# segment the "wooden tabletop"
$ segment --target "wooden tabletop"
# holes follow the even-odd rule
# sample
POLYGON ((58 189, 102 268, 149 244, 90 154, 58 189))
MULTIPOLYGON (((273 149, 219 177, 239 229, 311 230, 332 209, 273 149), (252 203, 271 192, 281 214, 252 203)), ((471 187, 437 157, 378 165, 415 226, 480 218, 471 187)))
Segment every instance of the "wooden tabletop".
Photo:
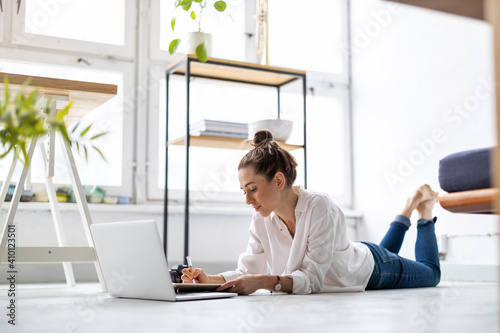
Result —
POLYGON ((176 61, 167 66, 166 71, 172 74, 185 74, 186 68, 185 64, 187 60, 191 60, 190 69, 190 75, 198 77, 216 79, 261 85, 274 86, 278 87, 295 80, 299 77, 307 75, 305 71, 250 63, 214 58, 208 58, 207 62, 200 62, 195 55, 189 54, 183 56, 176 61))
POLYGON ((79 81, 42 77, 4 73, 0 72, 0 98, 4 97, 4 76, 8 77, 10 91, 17 92, 28 79, 30 80, 26 89, 27 94, 37 87, 40 90, 41 96, 48 94, 64 96, 68 96, 70 101, 74 101, 73 105, 65 119, 66 124, 68 125, 80 119, 87 114, 106 102, 117 94, 117 85, 79 81))

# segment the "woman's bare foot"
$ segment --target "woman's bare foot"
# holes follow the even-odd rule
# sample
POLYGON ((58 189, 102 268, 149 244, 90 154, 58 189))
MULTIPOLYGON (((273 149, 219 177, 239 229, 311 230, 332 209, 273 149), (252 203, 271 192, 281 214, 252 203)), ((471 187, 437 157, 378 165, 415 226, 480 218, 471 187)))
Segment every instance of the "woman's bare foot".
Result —
POLYGON ((435 204, 438 200, 438 193, 433 191, 433 197, 430 199, 421 202, 416 208, 418 212, 421 219, 431 220, 433 217, 432 211, 435 204))
POLYGON ((417 209, 422 216, 422 212, 427 216, 429 208, 432 216, 432 208, 437 199, 437 192, 434 192, 429 185, 426 184, 419 187, 416 191, 413 196, 409 197, 406 202, 406 204, 401 214, 402 215, 410 218, 414 210, 417 209), (420 205, 427 201, 430 201, 425 205, 420 205))

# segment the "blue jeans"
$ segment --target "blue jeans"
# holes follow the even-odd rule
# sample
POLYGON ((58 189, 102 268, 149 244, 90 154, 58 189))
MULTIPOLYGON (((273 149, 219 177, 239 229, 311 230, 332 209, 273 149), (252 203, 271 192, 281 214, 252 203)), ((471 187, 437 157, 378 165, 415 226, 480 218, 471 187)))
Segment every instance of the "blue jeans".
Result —
POLYGON ((362 242, 368 246, 372 253, 374 258, 375 264, 374 270, 366 288, 368 290, 379 289, 402 288, 427 287, 435 286, 439 283, 441 274, 440 269, 439 256, 434 226, 436 219, 430 220, 419 220, 417 227, 417 238, 415 246, 415 261, 404 258, 398 255, 406 232, 410 224, 408 218, 399 214, 392 223, 387 233, 379 245, 367 242, 362 242))

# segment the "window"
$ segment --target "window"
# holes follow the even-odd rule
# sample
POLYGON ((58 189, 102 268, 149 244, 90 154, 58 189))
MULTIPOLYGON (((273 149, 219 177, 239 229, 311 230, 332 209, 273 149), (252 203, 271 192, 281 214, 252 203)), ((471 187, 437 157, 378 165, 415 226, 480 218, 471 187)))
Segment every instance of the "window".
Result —
MULTIPOLYGON (((131 178, 131 171, 124 167, 124 145, 128 140, 124 138, 125 118, 123 98, 124 94, 124 76, 130 74, 131 70, 127 72, 81 68, 57 65, 45 63, 27 62, 0 59, 0 71, 8 73, 50 77, 112 84, 118 85, 118 95, 110 100, 81 119, 81 129, 93 123, 93 130, 97 132, 108 131, 108 135, 101 137, 97 143, 107 160, 102 160, 97 152, 89 152, 89 162, 86 161, 84 155, 74 150, 74 156, 82 183, 88 185, 99 185, 105 187, 109 194, 132 195, 130 182, 127 178, 131 178), (128 184, 129 190, 124 192, 125 184, 128 184)), ((54 182, 60 184, 69 184, 70 180, 64 159, 57 144, 56 155, 56 167, 54 182)), ((37 150, 33 159, 32 180, 37 183, 44 183, 44 170, 41 158, 37 150)), ((11 158, 5 158, 0 161, 0 174, 3 180, 10 166, 11 158)), ((13 179, 17 179, 22 168, 19 164, 13 179)))
MULTIPOLYGON (((191 84, 191 94, 192 98, 190 106, 191 111, 190 118, 192 123, 208 118, 215 120, 249 123, 260 119, 277 118, 277 93, 275 88, 225 82, 219 81, 215 83, 210 80, 195 78, 191 84)), ((234 193, 241 193, 240 186, 237 180, 237 166, 246 151, 240 150, 211 149, 190 147, 191 167, 191 190, 203 192, 201 197, 210 197, 225 198, 227 194, 234 199, 234 193), (217 187, 218 195, 206 193, 217 187), (204 165, 203 170, 196 169, 196 165, 204 165)), ((184 136, 186 127, 185 114, 185 102, 186 90, 184 77, 170 76, 170 96, 176 96, 170 100, 170 125, 169 132, 170 140, 184 136)), ((170 146, 169 181, 169 188, 175 190, 180 190, 184 189, 185 165, 185 147, 170 146)), ((302 97, 286 91, 296 89, 299 83, 283 87, 281 94, 281 115, 283 119, 295 120, 299 123, 303 122, 302 97)), ((161 79, 160 84, 160 94, 157 103, 160 117, 154 122, 159 138, 159 142, 165 142, 165 80, 161 79)), ((157 182, 149 185, 163 190, 155 194, 163 195, 165 164, 165 150, 163 145, 159 145, 154 153, 158 157, 157 182)), ((303 144, 303 135, 300 126, 287 142, 292 143, 303 144)), ((299 151, 294 153, 299 159, 303 159, 303 152, 299 151)), ((304 176, 302 171, 300 182, 303 183, 304 176)))
MULTIPOLYGON (((308 187, 317 190, 329 193, 339 203, 347 205, 350 203, 350 181, 351 177, 349 153, 350 149, 348 108, 348 90, 331 87, 317 90, 307 98, 307 111, 308 187)), ((276 117, 276 93, 274 89, 244 85, 240 87, 232 83, 222 83, 226 98, 220 102, 216 102, 217 109, 210 108, 208 101, 214 97, 219 87, 210 86, 207 82, 192 83, 192 96, 201 96, 198 100, 193 98, 191 118, 194 124, 201 114, 195 111, 202 109, 203 100, 210 110, 210 119, 215 119, 242 122, 250 122, 260 119, 276 117), (236 104, 241 106, 235 111, 231 106, 236 104)), ((194 201, 210 201, 215 199, 228 200, 241 200, 233 194, 240 193, 240 186, 237 180, 237 166, 246 151, 237 151, 191 147, 190 152, 191 171, 190 176, 190 190, 195 191, 194 201), (196 168, 202 164, 204 168, 196 168)), ((169 187, 173 192, 173 197, 179 200, 183 199, 185 171, 185 148, 181 146, 170 146, 169 187)), ((282 92, 282 118, 292 120, 297 124, 302 124, 302 96, 298 94, 282 92)), ((185 110, 185 80, 173 77, 170 84, 172 96, 176 96, 170 106, 171 110, 185 110)), ((169 133, 172 139, 185 136, 185 112, 171 112, 169 133)), ((156 151, 159 157, 158 179, 157 188, 164 189, 165 151, 163 146, 156 151)), ((165 118, 165 99, 163 95, 159 102, 161 119, 156 123, 160 134, 159 142, 165 142, 164 130, 165 118)), ((297 184, 304 184, 303 153, 300 149, 292 152, 299 164, 297 184)), ((303 134, 300 128, 294 130, 288 142, 294 144, 303 144, 303 134)), ((165 87, 164 79, 161 85, 165 87)))
MULTIPOLYGON (((133 196, 139 202, 163 199, 165 156, 165 67, 180 55, 169 55, 167 49, 172 38, 181 38, 192 29, 186 21, 178 20, 175 33, 171 32, 170 21, 174 0, 111 0, 107 1, 23 0, 17 14, 17 1, 2 1, 4 11, 0 13, 0 70, 13 72, 118 84, 120 94, 84 121, 100 122, 103 116, 111 120, 101 126, 110 126, 111 133, 102 144, 110 164, 100 163, 86 174, 85 167, 80 167, 83 183, 105 185, 109 194, 133 196)), ((296 0, 269 0, 269 33, 270 61, 273 66, 307 70, 308 104, 308 187, 329 191, 339 202, 350 203, 350 115, 348 77, 348 59, 343 52, 347 39, 347 0, 317 0, 314 4, 296 0), (323 163, 325 130, 330 133, 328 143, 330 167, 323 163), (321 172, 328 175, 326 179, 316 178, 321 172)), ((277 117, 276 92, 273 88, 218 82, 196 78, 192 80, 191 122, 204 118, 244 122, 277 117)), ((213 34, 213 57, 256 63, 255 40, 255 0, 226 0, 229 8, 223 13, 204 14, 202 29, 213 34)), ((191 164, 207 166, 203 170, 191 168, 191 198, 196 201, 241 201, 235 166, 246 151, 193 148, 191 152, 191 164)), ((183 77, 172 78, 172 98, 171 115, 177 117, 170 130, 170 138, 185 135, 185 82, 183 77)), ((301 89, 295 83, 282 88, 281 116, 299 124, 303 122, 301 89)), ((185 147, 177 146, 171 149, 172 167, 169 176, 172 189, 183 193, 185 147)), ((298 183, 303 183, 303 150, 293 151, 299 163, 298 183)), ((302 131, 297 127, 288 142, 302 144, 302 131)), ((0 162, 0 172, 4 172, 6 159, 0 162)), ((94 165, 100 158, 91 158, 94 165)))
MULTIPOLYGON (((201 27, 202 31, 212 34, 212 42, 213 40, 212 53, 212 57, 224 58, 243 61, 245 56, 245 45, 246 41, 245 28, 245 10, 244 1, 238 0, 226 0, 228 7, 223 13, 218 13, 213 7, 213 1, 209 0, 207 6, 204 10, 201 27)), ((197 21, 193 21, 184 14, 182 9, 178 8, 175 13, 177 18, 176 22, 175 31, 172 31, 170 24, 174 9, 175 0, 153 0, 151 6, 152 20, 154 29, 151 33, 151 52, 154 58, 159 59, 172 58, 168 52, 169 45, 172 40, 178 38, 185 40, 188 33, 192 31, 198 31, 197 21)), ((181 42, 178 51, 183 53, 185 44, 181 42)))
POLYGON ((132 58, 134 54, 135 23, 135 0, 113 0, 101 1, 97 0, 73 1, 53 0, 49 1, 25 0, 21 5, 19 14, 13 14, 13 31, 12 42, 16 44, 83 52, 109 56, 132 58))
MULTIPOLYGON (((341 47, 347 44, 347 1, 335 1, 321 0, 309 6, 298 0, 271 0, 269 4, 269 43, 271 64, 278 67, 306 69, 308 78, 307 120, 308 170, 308 187, 328 192, 340 204, 351 205, 350 115, 348 80, 348 60, 341 47), (328 141, 324 140, 328 132, 328 141), (313 62, 311 55, 315 55, 313 62)), ((193 78, 191 83, 190 118, 192 123, 203 118, 241 122, 277 117, 276 90, 271 88, 193 78)), ((192 201, 202 203, 215 200, 242 202, 236 171, 237 165, 245 151, 190 147, 190 188, 192 201)), ((165 148, 165 95, 164 62, 154 61, 150 75, 157 84, 150 91, 150 108, 148 158, 148 199, 162 199, 164 192, 165 148)), ((253 37, 248 44, 248 34, 254 34, 255 1, 247 1, 236 12, 245 11, 235 19, 237 27, 246 28, 246 40, 230 39, 216 31, 216 35, 231 43, 229 49, 221 48, 213 57, 254 62, 256 58, 253 37), (246 48, 240 55, 238 48, 246 48)), ((185 114, 185 77, 170 76, 170 139, 184 136, 186 127, 185 114)), ((169 198, 182 201, 184 197, 185 161, 185 148, 181 146, 169 146, 169 198)), ((298 124, 303 123, 301 87, 292 85, 282 90, 281 116, 298 124)), ((165 52, 172 37, 170 26, 171 10, 163 10, 172 6, 173 0, 159 0, 158 7, 152 8, 152 12, 160 11, 160 31, 157 38, 151 41, 158 44, 157 50, 165 52)), ((303 150, 293 152, 299 163, 297 183, 303 185, 303 150)), ((302 145, 303 131, 297 127, 288 142, 302 145)), ((232 6, 239 5, 241 1, 233 1, 232 6)), ((153 51, 153 56, 156 60, 159 53, 153 51)))
POLYGON ((345 82, 347 74, 347 60, 340 48, 346 39, 347 35, 346 1, 317 0, 312 2, 306 2, 299 0, 272 0, 268 2, 269 12, 269 58, 272 65, 330 74, 334 74, 345 82))
MULTIPOLYGON (((48 0, 25 0, 20 2, 19 13, 17 3, 12 1, 3 1, 4 7, 1 24, 6 26, 0 35, 0 71, 18 74, 33 75, 93 82, 114 84, 118 85, 118 95, 84 117, 81 121, 82 125, 94 123, 94 131, 108 130, 108 135, 101 137, 97 143, 108 161, 103 161, 96 152, 89 156, 89 162, 81 155, 73 151, 82 183, 88 185, 98 185, 103 187, 108 195, 135 197, 133 177, 135 140, 134 134, 135 102, 136 85, 134 57, 138 0, 84 1, 48 0)), ((70 184, 63 156, 58 153, 59 145, 56 145, 56 167, 54 181, 58 184, 70 184)), ((32 178, 33 182, 44 182, 43 168, 37 151, 33 159, 32 178)), ((0 178, 4 177, 10 165, 11 160, 7 158, 0 160, 0 178)))
POLYGON ((308 130, 308 187, 320 191, 324 191, 334 198, 338 204, 349 205, 351 196, 351 172, 349 154, 350 150, 349 123, 349 102, 347 89, 339 89, 329 88, 321 92, 317 92, 313 95, 308 96, 307 114, 308 130))
POLYGON ((83 2, 74 1, 60 4, 56 1, 50 2, 27 0, 24 21, 24 33, 70 39, 114 45, 124 45, 125 39, 125 2, 122 0, 109 0, 104 2, 97 0, 87 0, 83 2), (89 18, 92 18, 92 25, 89 25, 89 18))

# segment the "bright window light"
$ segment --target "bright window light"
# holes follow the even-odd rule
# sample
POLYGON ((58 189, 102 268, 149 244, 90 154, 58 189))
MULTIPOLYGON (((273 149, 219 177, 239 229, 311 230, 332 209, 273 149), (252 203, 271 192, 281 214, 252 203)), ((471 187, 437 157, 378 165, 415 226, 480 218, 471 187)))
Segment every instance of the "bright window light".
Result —
MULTIPOLYGON (((25 33, 55 37, 114 45, 124 45, 125 39, 125 0, 110 0, 60 1, 54 0, 50 1, 44 0, 26 0, 25 33)), ((133 22, 126 24, 136 24, 133 22)))
POLYGON ((330 97, 316 97, 308 96, 307 124, 308 124, 307 148, 308 162, 308 188, 326 192, 334 197, 339 197, 345 194, 346 178, 345 159, 348 154, 346 151, 345 132, 344 126, 345 122, 344 118, 347 113, 343 109, 342 103, 338 99, 330 97))
MULTIPOLYGON (((75 149, 73 153, 76 162, 79 174, 83 184, 106 186, 122 186, 123 152, 123 77, 122 73, 110 71, 78 68, 35 63, 29 63, 10 61, 4 61, 0 59, 0 72, 85 81, 118 85, 118 95, 85 116, 81 121, 81 130, 93 122, 93 130, 97 132, 110 131, 106 136, 100 137, 96 143, 108 161, 103 161, 97 152, 90 152, 88 163, 83 154, 78 154, 75 149)), ((54 182, 60 184, 69 184, 70 181, 63 156, 57 144, 56 149, 56 166, 54 182)), ((36 151, 33 161, 32 176, 33 182, 44 183, 44 170, 40 153, 36 151)), ((0 180, 4 179, 10 167, 12 159, 7 157, 0 160, 0 180)), ((18 166, 12 180, 18 179, 21 171, 21 166, 18 166)))
POLYGON ((269 12, 269 57, 271 65, 313 71, 335 74, 343 74, 343 54, 341 50, 342 34, 345 29, 343 23, 345 19, 342 14, 342 1, 320 0, 311 1, 293 0, 270 0, 268 4, 269 12))

